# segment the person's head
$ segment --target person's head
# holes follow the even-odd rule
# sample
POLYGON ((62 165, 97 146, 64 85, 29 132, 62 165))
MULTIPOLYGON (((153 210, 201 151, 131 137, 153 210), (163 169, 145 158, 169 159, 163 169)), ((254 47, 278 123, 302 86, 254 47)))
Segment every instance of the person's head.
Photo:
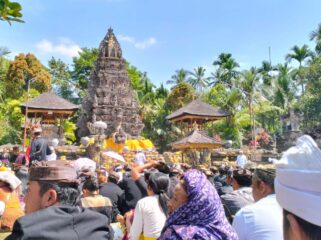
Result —
POLYGON ((159 161, 157 165, 155 167, 158 171, 164 173, 164 174, 168 174, 170 173, 170 169, 169 167, 165 162, 159 161))
POLYGON ((159 172, 157 169, 152 168, 152 169, 145 170, 144 173, 144 179, 147 183, 151 174, 159 172))
POLYGON ((183 174, 183 171, 181 169, 174 167, 170 169, 169 177, 171 178, 175 178, 180 179, 183 174))
POLYGON ((169 213, 171 213, 173 212, 184 204, 188 201, 188 196, 185 181, 181 179, 180 183, 175 186, 173 197, 168 201, 168 207, 169 213))
POLYGON ((167 175, 163 173, 158 172, 150 174, 149 178, 147 182, 147 191, 148 195, 159 195, 159 203, 162 209, 166 216, 168 215, 168 209, 167 205, 168 201, 168 197, 167 195, 170 181, 168 175, 167 175))
POLYGON ((21 185, 21 181, 14 175, 16 174, 14 174, 9 171, 0 171, 0 188, 5 191, 8 192, 18 191, 21 185))
POLYGON ((110 172, 108 175, 108 182, 115 183, 113 184, 118 184, 120 178, 119 177, 118 173, 114 172, 110 172))
POLYGON ((209 170, 214 174, 212 175, 216 175, 218 172, 218 168, 214 166, 209 168, 211 169, 209 170))
POLYGON ((40 136, 42 133, 42 128, 41 127, 37 127, 35 128, 34 128, 33 132, 33 136, 36 137, 40 136))
POLYGON ((278 202, 283 209, 283 225, 284 239, 289 240, 293 239, 300 240, 315 240, 320 239, 321 233, 321 183, 320 179, 321 173, 321 151, 315 141, 309 135, 304 135, 297 139, 296 145, 284 152, 281 159, 275 163, 277 171, 276 172, 275 186, 276 198, 278 202))
POLYGON ((236 190, 242 187, 250 187, 252 183, 252 174, 249 170, 245 169, 237 169, 233 171, 232 178, 232 185, 234 190, 236 190))
POLYGON ((283 224, 284 240, 289 240, 293 239, 302 240, 319 240, 321 235, 321 226, 316 225, 306 221, 299 217, 291 213, 286 210, 283 210, 283 224))
POLYGON ((13 149, 13 154, 18 155, 20 152, 20 150, 19 146, 14 146, 13 149))
POLYGON ((226 173, 226 167, 223 165, 219 167, 219 174, 221 175, 225 175, 226 173))
POLYGON ((84 197, 86 197, 93 194, 98 194, 99 190, 99 186, 98 179, 94 176, 91 176, 87 177, 83 184, 82 192, 84 197))
POLYGON ((30 169, 28 188, 27 192, 25 196, 25 208, 26 214, 30 214, 39 210, 45 208, 59 204, 65 205, 69 205, 73 206, 78 204, 80 193, 78 187, 79 183, 77 177, 76 170, 65 162, 61 161, 43 161, 39 162, 34 162, 32 167, 30 169))
POLYGON ((239 152, 240 155, 243 155, 244 153, 241 149, 239 152))
POLYGON ((252 194, 255 201, 256 202, 265 197, 269 195, 274 193, 274 181, 276 174, 275 168, 256 168, 253 174, 252 179, 252 194))

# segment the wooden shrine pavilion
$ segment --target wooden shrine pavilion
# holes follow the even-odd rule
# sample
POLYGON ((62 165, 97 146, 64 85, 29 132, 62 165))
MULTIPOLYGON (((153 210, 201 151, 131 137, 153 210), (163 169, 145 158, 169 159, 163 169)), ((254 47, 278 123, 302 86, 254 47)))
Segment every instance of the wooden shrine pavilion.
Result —
POLYGON ((213 121, 224 118, 230 115, 229 113, 222 109, 214 107, 198 99, 191 102, 185 106, 177 110, 171 114, 166 117, 166 119, 172 122, 176 123, 185 122, 189 124, 197 123, 199 125, 203 124, 207 122, 213 121))
POLYGON ((55 138, 63 139, 63 127, 62 120, 71 117, 79 108, 78 106, 52 93, 44 93, 40 95, 23 103, 20 105, 21 111, 27 118, 27 125, 23 127, 27 129, 33 124, 41 125, 44 131, 43 135, 50 139, 55 138), (59 125, 59 127, 56 126, 59 125))
POLYGON ((216 139, 210 137, 205 133, 203 131, 195 130, 189 134, 185 137, 181 139, 170 144, 174 149, 182 150, 191 149, 213 149, 217 148, 221 146, 221 142, 216 140, 216 139))
POLYGON ((188 135, 181 139, 171 143, 170 146, 175 149, 182 151, 182 161, 184 161, 184 153, 196 151, 203 152, 206 150, 216 149, 222 146, 221 142, 207 135, 205 131, 198 130, 200 129, 204 130, 205 123, 210 122, 224 118, 229 116, 230 114, 224 110, 219 108, 214 107, 198 99, 191 102, 185 106, 177 110, 165 118, 174 123, 178 123, 182 126, 187 124, 188 129, 190 132, 188 135))

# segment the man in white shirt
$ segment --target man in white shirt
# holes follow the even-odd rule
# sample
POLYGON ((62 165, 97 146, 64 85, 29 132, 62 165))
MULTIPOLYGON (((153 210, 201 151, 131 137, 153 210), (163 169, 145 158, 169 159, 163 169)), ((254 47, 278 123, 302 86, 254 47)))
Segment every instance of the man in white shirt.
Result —
POLYGON ((145 164, 146 160, 146 157, 142 150, 138 150, 134 158, 134 162, 138 165, 141 165, 145 164))
POLYGON ((283 238, 282 223, 283 225, 282 209, 277 202, 274 191, 274 187, 275 169, 269 169, 257 168, 254 173, 252 179, 252 192, 255 203, 247 206, 238 211, 234 218, 233 225, 237 233, 240 240, 282 240, 283 238))
POLYGON ((237 156, 236 162, 236 166, 241 167, 239 168, 244 168, 246 163, 247 163, 247 158, 245 154, 244 154, 242 150, 238 153, 240 154, 237 156))

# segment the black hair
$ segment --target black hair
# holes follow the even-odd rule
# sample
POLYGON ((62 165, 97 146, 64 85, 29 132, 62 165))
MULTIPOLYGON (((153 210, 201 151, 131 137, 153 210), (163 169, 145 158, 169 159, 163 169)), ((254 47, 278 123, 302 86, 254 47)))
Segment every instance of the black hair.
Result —
POLYGON ((284 239, 288 239, 286 237, 288 233, 289 227, 290 229, 290 224, 286 216, 289 214, 290 214, 295 218, 302 230, 305 234, 310 240, 320 240, 321 232, 321 226, 318 226, 308 222, 297 216, 291 213, 284 209, 283 210, 283 225, 284 239))
POLYGON ((107 180, 108 178, 108 182, 111 182, 115 184, 118 184, 119 178, 117 178, 114 176, 109 174, 107 180))
POLYGON ((218 173, 218 169, 215 167, 210 167, 210 170, 214 175, 218 173))
POLYGON ((225 167, 221 166, 219 169, 219 174, 221 175, 225 175, 227 171, 225 167))
POLYGON ((99 190, 99 186, 98 179, 94 176, 87 176, 83 184, 83 189, 85 189, 91 192, 93 192, 99 190))
POLYGON ((250 187, 252 184, 252 176, 250 171, 243 169, 245 170, 234 170, 232 175, 234 180, 241 186, 246 187, 250 187))
POLYGON ((167 174, 171 173, 170 172, 170 169, 168 165, 166 163, 162 162, 158 162, 158 164, 155 168, 160 172, 167 174))
POLYGON ((170 181, 168 175, 167 175, 163 173, 158 172, 150 174, 148 182, 148 186, 153 190, 154 194, 160 195, 159 196, 159 203, 161 207, 162 210, 167 217, 168 215, 168 211, 167 204, 169 199, 167 195, 170 181))
POLYGON ((35 137, 36 136, 40 136, 41 134, 41 132, 34 132, 35 137))
POLYGON ((67 183, 48 181, 38 181, 38 183, 40 187, 40 196, 43 196, 49 189, 53 189, 56 191, 58 200, 59 203, 65 205, 75 206, 79 205, 80 196, 80 192, 78 186, 78 184, 74 183, 67 183))
POLYGON ((146 183, 148 181, 151 174, 156 173, 159 171, 156 169, 149 169, 151 170, 147 170, 144 172, 144 176, 146 183))

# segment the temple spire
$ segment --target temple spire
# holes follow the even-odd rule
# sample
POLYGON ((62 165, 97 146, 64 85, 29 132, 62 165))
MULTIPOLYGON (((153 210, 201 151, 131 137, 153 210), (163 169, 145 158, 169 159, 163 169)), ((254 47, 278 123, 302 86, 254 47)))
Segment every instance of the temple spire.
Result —
POLYGON ((119 43, 115 35, 114 34, 113 29, 110 27, 105 37, 101 43, 99 48, 100 54, 101 57, 114 58, 122 58, 122 51, 119 43))

